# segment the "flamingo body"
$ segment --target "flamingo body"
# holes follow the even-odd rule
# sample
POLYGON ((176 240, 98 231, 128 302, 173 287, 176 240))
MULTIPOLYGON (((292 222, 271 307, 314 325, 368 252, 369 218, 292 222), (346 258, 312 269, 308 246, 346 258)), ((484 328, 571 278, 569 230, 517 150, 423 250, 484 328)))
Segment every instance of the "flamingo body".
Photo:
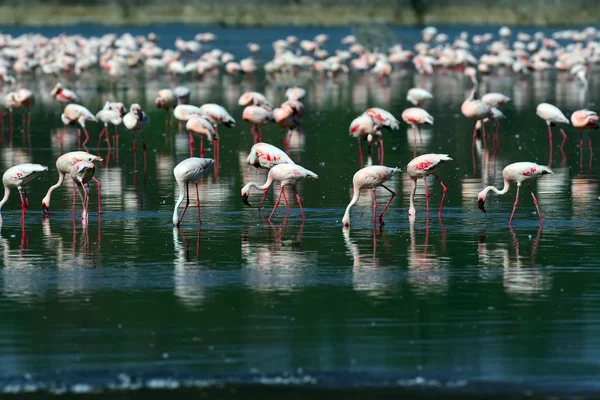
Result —
POLYGON ((190 203, 189 194, 189 183, 192 182, 196 184, 198 215, 198 221, 200 221, 200 209, 198 189, 198 182, 201 176, 213 165, 214 161, 213 159, 192 157, 182 161, 175 167, 173 171, 179 190, 179 197, 175 205, 172 221, 174 226, 179 226, 190 203), (186 198, 187 202, 181 215, 178 215, 178 209, 184 198, 186 198))
MULTIPOLYGON (((35 178, 38 173, 48 170, 48 167, 38 164, 24 163, 12 167, 6 170, 2 177, 2 181, 4 188, 4 195, 0 203, 0 211, 8 200, 11 190, 17 189, 21 195, 22 211, 21 223, 23 223, 26 210, 28 206, 28 202, 26 194, 26 186, 35 178)), ((2 217, 0 213, 0 227, 2 223, 2 217)))
POLYGON ((208 103, 200 106, 200 111, 204 113, 205 115, 213 125, 224 125, 230 128, 235 127, 236 122, 234 118, 229 114, 225 108, 217 104, 212 103, 208 103))
POLYGON ((493 93, 488 93, 482 96, 481 101, 482 101, 489 106, 492 107, 498 108, 507 103, 511 101, 511 98, 500 93, 492 92, 493 93))
POLYGON ((414 105, 418 107, 422 105, 425 100, 432 99, 433 95, 425 89, 419 88, 411 88, 407 93, 407 101, 410 101, 414 105))
MULTIPOLYGON (((416 192, 417 184, 417 179, 424 179, 429 175, 435 175, 438 169, 445 163, 453 160, 446 154, 437 154, 431 153, 419 156, 410 161, 406 170, 413 183, 410 199, 409 215, 414 216, 416 212, 414 205, 414 196, 416 192)), ((439 214, 441 217, 442 209, 447 189, 440 179, 440 184, 442 185, 444 192, 440 205, 439 214)), ((427 200, 429 195, 427 188, 426 195, 427 200)), ((427 185, 426 180, 424 180, 426 186, 427 185)))
POLYGON ((267 143, 259 142, 252 147, 247 159, 247 163, 257 168, 270 169, 276 165, 281 164, 295 164, 286 153, 278 148, 267 143))

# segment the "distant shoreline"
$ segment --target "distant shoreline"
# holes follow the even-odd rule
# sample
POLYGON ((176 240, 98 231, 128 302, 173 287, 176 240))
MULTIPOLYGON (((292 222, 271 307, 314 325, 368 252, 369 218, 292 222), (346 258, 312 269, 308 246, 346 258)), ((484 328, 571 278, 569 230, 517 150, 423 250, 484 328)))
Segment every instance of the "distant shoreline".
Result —
POLYGON ((113 2, 109 0, 103 3, 91 1, 87 4, 68 4, 58 1, 54 4, 40 4, 34 1, 24 1, 18 4, 5 4, 0 7, 0 26, 66 26, 89 23, 111 26, 143 26, 178 23, 191 24, 213 24, 225 26, 246 26, 253 27, 286 25, 303 26, 342 26, 364 24, 407 26, 436 25, 479 25, 483 24, 525 26, 559 26, 597 24, 600 19, 600 7, 588 7, 585 12, 576 12, 580 1, 561 1, 562 5, 549 10, 537 9, 538 1, 524 2, 512 7, 502 7, 503 1, 483 0, 479 2, 466 0, 460 4, 440 6, 421 5, 423 1, 413 0, 410 7, 400 1, 390 4, 385 0, 375 0, 371 6, 366 8, 356 0, 351 0, 343 6, 337 3, 325 5, 315 1, 305 5, 303 1, 272 3, 266 2, 227 0, 218 3, 190 4, 156 4, 131 1, 113 2))

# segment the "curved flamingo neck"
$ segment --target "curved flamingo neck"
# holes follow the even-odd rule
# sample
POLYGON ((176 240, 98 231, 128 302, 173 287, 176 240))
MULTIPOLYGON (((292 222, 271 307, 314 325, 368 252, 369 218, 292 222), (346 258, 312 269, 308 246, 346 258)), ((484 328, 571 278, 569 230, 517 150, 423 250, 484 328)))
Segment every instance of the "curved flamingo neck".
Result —
POLYGON ((57 183, 50 187, 46 195, 42 201, 43 206, 45 204, 48 208, 50 205, 50 201, 51 195, 54 190, 62 185, 64 178, 65 174, 59 172, 59 178, 57 182, 57 183))
POLYGON ((410 194, 410 198, 409 215, 410 215, 414 216, 415 214, 414 199, 417 187, 417 181, 418 180, 414 179, 412 181, 412 189, 410 194))
POLYGON ((174 225, 178 225, 179 221, 178 209, 182 202, 183 202, 185 195, 184 187, 184 183, 182 181, 178 181, 179 195, 177 202, 176 202, 173 214, 173 223, 174 225))
POLYGON ((346 222, 349 226, 350 220, 350 210, 358 200, 360 196, 360 189, 359 185, 354 185, 353 192, 353 196, 345 211, 342 221, 345 226, 346 222))
POLYGON ((502 190, 500 190, 493 186, 489 186, 485 188, 482 192, 483 197, 485 198, 490 190, 499 195, 501 195, 506 194, 510 187, 510 182, 506 179, 504 179, 504 186, 502 190))
MULTIPOLYGON (((9 197, 10 192, 10 188, 9 188, 5 186, 4 189, 5 189, 3 198, 2 199, 0 202, 0 210, 1 210, 3 206, 7 201, 9 197)), ((2 217, 0 213, 0 226, 2 223, 2 217)))
POLYGON ((258 185, 260 184, 256 182, 251 182, 246 185, 246 189, 247 187, 248 191, 250 187, 253 187, 259 190, 264 190, 270 187, 273 182, 274 182, 274 178, 272 176, 270 172, 268 175, 267 181, 262 185, 258 185))

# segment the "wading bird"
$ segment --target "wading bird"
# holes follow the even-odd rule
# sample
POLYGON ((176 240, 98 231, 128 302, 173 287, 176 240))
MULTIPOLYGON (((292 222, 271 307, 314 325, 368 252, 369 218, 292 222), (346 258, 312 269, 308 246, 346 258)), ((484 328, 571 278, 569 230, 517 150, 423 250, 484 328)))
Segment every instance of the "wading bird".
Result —
POLYGON ((189 192, 189 183, 191 182, 195 183, 196 187, 197 200, 196 203, 198 210, 198 222, 200 222, 200 207, 198 187, 198 182, 200 178, 210 167, 214 163, 214 159, 192 157, 182 161, 175 167, 173 171, 179 190, 179 197, 175 205, 172 221, 174 226, 179 226, 190 203, 189 192), (186 203, 180 217, 178 214, 178 209, 185 196, 186 200, 186 203))
MULTIPOLYGON (((499 195, 505 194, 509 189, 511 183, 516 183, 517 187, 517 191, 513 208, 509 221, 511 225, 519 198, 519 191, 522 183, 527 183, 544 175, 553 173, 548 167, 529 162, 518 162, 506 166, 503 170, 504 187, 501 191, 493 186, 488 186, 478 194, 478 206, 480 210, 487 214, 484 206, 488 192, 491 191, 499 195)), ((536 198, 530 185, 528 184, 538 215, 541 225, 543 221, 536 198)))
MULTIPOLYGON (((27 184, 33 180, 39 172, 47 171, 48 167, 37 164, 26 163, 24 164, 20 164, 7 169, 2 178, 2 182, 4 187, 4 195, 0 203, 0 211, 8 200, 11 190, 18 189, 20 197, 22 213, 20 223, 24 223, 25 214, 28 207, 28 202, 26 188, 27 184)), ((2 217, 0 213, 0 227, 2 224, 2 217)))
POLYGON ((417 186, 417 180, 423 178, 426 190, 426 197, 427 213, 429 213, 429 193, 426 178, 429 175, 434 175, 439 182, 443 189, 443 193, 438 214, 441 219, 443 205, 447 191, 447 187, 442 182, 436 174, 437 170, 445 163, 453 160, 447 154, 425 154, 413 159, 407 166, 406 170, 409 176, 412 180, 412 190, 410 196, 410 200, 409 215, 415 216, 416 212, 414 205, 414 198, 417 186))

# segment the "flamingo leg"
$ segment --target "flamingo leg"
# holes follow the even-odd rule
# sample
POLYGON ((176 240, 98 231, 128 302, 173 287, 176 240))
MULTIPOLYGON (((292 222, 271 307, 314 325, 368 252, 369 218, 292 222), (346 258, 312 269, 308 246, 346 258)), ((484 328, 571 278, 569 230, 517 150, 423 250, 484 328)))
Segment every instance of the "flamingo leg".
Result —
POLYGON ((197 198, 196 200, 196 204, 198 211, 198 223, 202 222, 201 221, 200 212, 200 204, 199 195, 198 184, 197 182, 195 183, 196 189, 197 198))
POLYGON ((26 194, 25 197, 22 189, 18 189, 21 201, 21 207, 22 213, 20 221, 20 223, 23 227, 24 223, 24 220, 27 207, 26 198, 26 194))
MULTIPOLYGON (((475 145, 476 136, 477 134, 476 123, 475 123, 472 140, 472 153, 473 173, 474 177, 476 174, 476 164, 475 145)), ((416 157, 416 152, 415 155, 416 157)))
POLYGON ((416 125, 413 124, 412 126, 413 136, 413 157, 416 157, 417 151, 416 139, 417 135, 416 130, 416 125))
POLYGON ((301 200, 301 199, 298 193, 296 193, 296 197, 301 213, 303 221, 304 219, 305 221, 305 215, 303 211, 301 200))
MULTIPOLYGON (((580 171, 582 170, 583 164, 583 154, 582 156, 583 150, 583 143, 582 132, 580 129, 580 171)), ((561 144, 561 151, 563 146, 561 144)), ((563 142, 564 144, 564 139, 563 142)))
POLYGON ((509 220, 509 224, 512 225, 512 222, 516 208, 518 205, 519 192, 520 188, 520 184, 518 184, 517 187, 517 191, 513 208, 510 219, 509 220))
POLYGON ((357 138, 359 150, 359 154, 360 166, 361 170, 363 167, 363 152, 361 143, 360 138, 357 138))
POLYGON ((78 146, 78 150, 82 149, 81 148, 81 132, 79 128, 77 132, 78 146))
POLYGON ((589 163, 590 175, 591 173, 592 162, 593 154, 593 148, 592 141, 591 137, 588 131, 588 136, 589 154, 589 163))
POLYGON ((550 125, 548 124, 549 140, 549 160, 548 165, 551 166, 552 162, 552 133, 550 125))
POLYGON ((376 189, 374 189, 372 190, 373 202, 373 225, 375 230, 377 218, 377 213, 376 209, 377 205, 376 200, 376 189))
POLYGON ((98 215, 100 215, 102 214, 101 207, 101 189, 102 185, 100 181, 97 178, 93 177, 92 177, 98 188, 98 215))
POLYGON ((200 148, 200 157, 203 158, 204 158, 204 150, 203 141, 203 137, 201 137, 200 140, 201 143, 200 148))
POLYGON ((98 150, 102 137, 103 136, 105 132, 107 132, 107 136, 108 138, 107 126, 105 125, 103 129, 101 131, 98 138, 97 145, 96 149, 98 150))
POLYGON ((255 124, 254 123, 251 127, 251 133, 253 137, 254 141, 255 144, 259 142, 258 137, 257 129, 257 125, 255 124))
POLYGON ((379 144, 380 152, 381 156, 380 161, 380 165, 383 165, 384 155, 384 149, 383 140, 381 137, 378 142, 379 144))
POLYGON ((86 128, 84 127, 82 127, 85 134, 85 139, 83 143, 82 144, 83 147, 85 148, 86 143, 89 141, 90 137, 88 133, 86 128))
POLYGON ((441 219, 442 214, 442 210, 446 195, 447 191, 447 188, 436 174, 434 174, 434 175, 439 182, 443 189, 443 194, 442 199, 440 205, 439 212, 438 214, 441 219))
POLYGON ((282 184, 280 188, 283 193, 284 200, 289 212, 291 211, 291 209, 288 202, 284 187, 282 184))
POLYGON ((283 187, 282 190, 281 190, 277 200, 271 213, 268 219, 269 223, 271 219, 280 202, 280 199, 283 192, 283 187))
POLYGON ((142 129, 140 132, 142 140, 143 145, 143 149, 144 167, 144 176, 146 173, 147 158, 146 151, 146 145, 145 141, 144 132, 142 129))
POLYGON ((189 182, 186 182, 186 203, 178 221, 177 227, 178 226, 180 226, 181 222, 188 207, 190 203, 189 196, 189 182))
POLYGON ((193 157, 194 147, 194 141, 193 136, 191 132, 192 131, 188 131, 189 135, 189 139, 190 153, 190 157, 193 157))
POLYGON ((426 177, 424 177, 423 180, 424 180, 424 184, 426 189, 426 212, 428 216, 429 214, 429 194, 427 182, 426 177))
POLYGON ((422 139, 422 135, 421 133, 420 126, 418 125, 416 125, 417 130, 419 138, 421 148, 421 152, 423 155, 424 151, 424 147, 422 139))
POLYGON ((543 224, 544 222, 542 218, 542 217, 537 200, 532 189, 530 185, 528 184, 529 189, 531 193, 532 198, 537 211, 540 222, 540 224, 543 224))
POLYGON ((261 209, 265 199, 269 191, 269 188, 268 188, 264 190, 263 196, 260 204, 258 208, 259 210, 261 209))
POLYGON ((379 217, 379 221, 381 225, 384 225, 383 217, 385 213, 390 205, 396 194, 396 193, 384 185, 382 184, 381 186, 389 192, 390 192, 392 196, 391 197, 388 201, 381 214, 379 217))

